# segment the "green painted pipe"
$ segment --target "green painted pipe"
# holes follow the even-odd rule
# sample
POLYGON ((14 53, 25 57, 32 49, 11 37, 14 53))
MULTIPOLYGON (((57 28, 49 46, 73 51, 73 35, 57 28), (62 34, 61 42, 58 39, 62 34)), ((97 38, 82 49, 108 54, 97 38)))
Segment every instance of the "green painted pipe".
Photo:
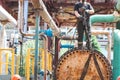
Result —
POLYGON ((39 48, 39 28, 40 18, 39 13, 39 9, 36 9, 35 13, 36 19, 35 18, 36 24, 35 37, 35 60, 34 67, 35 65, 34 70, 34 80, 37 80, 38 72, 38 62, 39 48))
MULTIPOLYGON (((114 50, 113 61, 113 80, 118 80, 116 79, 120 76, 120 22, 119 20, 116 24, 116 28, 119 29, 119 30, 115 30, 114 33, 114 47, 113 45, 114 50)), ((116 8, 119 12, 120 10, 120 0, 118 0, 116 6, 116 8)))
MULTIPOLYGON (((90 26, 92 26, 93 23, 98 23, 98 22, 101 23, 101 22, 114 22, 114 21, 117 21, 115 20, 116 18, 112 14, 108 14, 108 15, 94 15, 90 17, 90 26)), ((98 45, 98 42, 95 41, 95 42, 93 41, 93 43, 95 46, 94 47, 96 47, 97 50, 100 51, 101 53, 100 46, 98 45)), ((91 38, 93 38, 91 37, 91 38)), ((94 40, 94 39, 93 39, 94 40)))
POLYGON ((117 80, 118 76, 120 76, 120 30, 115 30, 114 33, 114 44, 113 48, 114 52, 113 59, 113 80, 117 80))
MULTIPOLYGON (((114 33, 114 47, 113 45, 114 50, 113 65, 113 80, 117 80, 117 79, 120 75, 120 31, 118 30, 117 29, 114 33)), ((101 14, 97 15, 92 15, 90 18, 90 23, 89 21, 91 27, 93 23, 97 23, 100 22, 98 23, 105 22, 116 22, 120 21, 120 16, 114 16, 113 14, 99 15, 101 14)), ((115 5, 116 10, 120 12, 120 0, 117 0, 117 2, 116 7, 115 5)), ((120 26, 119 24, 117 24, 117 28, 119 28, 120 26)))
POLYGON ((114 20, 114 16, 112 14, 108 15, 103 15, 100 14, 96 15, 92 15, 90 18, 90 24, 96 23, 100 22, 98 23, 103 22, 113 22, 114 20))
POLYGON ((103 14, 100 14, 96 15, 92 15, 90 18, 90 26, 92 26, 92 24, 96 23, 109 22, 116 22, 120 20, 120 17, 117 17, 112 14, 108 14, 102 15, 103 14))
MULTIPOLYGON (((112 14, 103 14, 105 15, 101 14, 97 14, 99 15, 94 15, 90 16, 90 23, 89 21, 91 27, 93 23, 102 22, 116 22, 120 20, 120 17, 119 16, 115 16, 112 14)), ((117 11, 120 11, 120 0, 118 0, 116 6, 115 6, 117 11)))

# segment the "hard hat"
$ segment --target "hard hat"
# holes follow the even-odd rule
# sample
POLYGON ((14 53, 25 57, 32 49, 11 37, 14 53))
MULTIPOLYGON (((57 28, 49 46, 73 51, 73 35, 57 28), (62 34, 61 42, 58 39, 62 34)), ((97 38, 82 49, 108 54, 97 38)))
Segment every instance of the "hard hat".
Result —
POLYGON ((11 80, 21 80, 21 79, 20 75, 16 74, 12 76, 11 80))

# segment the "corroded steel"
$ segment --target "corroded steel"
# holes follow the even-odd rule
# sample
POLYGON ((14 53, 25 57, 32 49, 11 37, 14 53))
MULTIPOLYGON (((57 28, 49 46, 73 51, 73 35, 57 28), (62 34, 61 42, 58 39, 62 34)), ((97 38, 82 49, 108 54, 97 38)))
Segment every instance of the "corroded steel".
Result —
MULTIPOLYGON (((96 57, 101 71, 104 78, 104 80, 109 80, 113 79, 111 77, 112 73, 111 75, 112 71, 111 73, 111 64, 110 66, 109 62, 104 55, 99 52, 95 51, 85 50, 81 50, 77 48, 73 49, 69 51, 67 51, 64 55, 63 54, 59 60, 56 70, 55 77, 56 75, 56 80, 80 80, 80 77, 82 73, 84 66, 88 58, 89 54, 94 53, 95 53, 95 57, 96 57)), ((90 60, 90 63, 86 74, 84 80, 101 80, 97 71, 93 58, 93 55, 90 60)))

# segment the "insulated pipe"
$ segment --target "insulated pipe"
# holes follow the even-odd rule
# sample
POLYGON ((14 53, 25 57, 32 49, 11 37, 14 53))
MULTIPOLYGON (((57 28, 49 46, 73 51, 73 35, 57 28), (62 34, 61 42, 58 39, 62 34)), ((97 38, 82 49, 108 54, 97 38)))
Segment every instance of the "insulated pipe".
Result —
POLYGON ((23 0, 19 0, 18 5, 19 3, 18 10, 18 27, 21 31, 22 30, 23 24, 23 19, 24 21, 23 16, 23 4, 24 4, 23 0))
POLYGON ((5 19, 6 21, 6 19, 11 22, 12 22, 16 27, 17 23, 16 19, 11 16, 11 14, 9 14, 0 4, 0 13, 4 15, 5 19))
POLYGON ((116 22, 120 20, 120 16, 118 16, 114 14, 107 14, 103 15, 101 14, 97 14, 99 15, 94 15, 90 16, 90 26, 92 26, 92 24, 96 23, 109 22, 116 22))
MULTIPOLYGON (((23 37, 24 36, 35 36, 35 34, 31 34, 27 33, 24 31, 23 32, 23 28, 24 24, 23 26, 24 22, 23 23, 24 19, 24 13, 23 15, 24 11, 24 7, 23 9, 24 5, 24 1, 23 0, 19 0, 18 5, 19 3, 18 10, 18 26, 19 30, 23 37)), ((26 16, 27 18, 27 15, 26 16)))
MULTIPOLYGON (((99 15, 94 15, 90 16, 90 23, 89 21, 91 27, 93 23, 100 22, 116 22, 120 20, 120 15, 119 15, 114 12, 113 14, 107 14, 103 15, 97 14, 99 15)), ((117 11, 120 11, 120 0, 118 0, 116 6, 115 6, 117 11)))
POLYGON ((23 0, 19 0, 18 5, 19 3, 18 10, 18 26, 20 33, 24 36, 35 36, 35 34, 30 34, 23 31, 23 28, 24 24, 23 26, 24 21, 23 23, 24 19, 24 13, 23 15, 24 11, 24 8, 23 10, 24 5, 22 4, 24 4, 23 0))
POLYGON ((43 1, 41 0, 32 0, 32 3, 35 9, 39 9, 38 8, 40 9, 40 15, 49 26, 53 31, 53 34, 58 37, 61 37, 59 36, 60 34, 60 30, 56 24, 53 19, 48 12, 43 1))
POLYGON ((113 48, 114 53, 113 58, 113 80, 118 80, 120 79, 116 79, 120 76, 120 30, 115 30, 114 33, 114 37, 113 35, 114 39, 114 43, 113 48))
POLYGON ((28 23, 28 5, 29 1, 28 0, 24 0, 24 26, 23 31, 26 32, 27 32, 27 28, 28 24, 27 21, 28 23))
POLYGON ((101 14, 97 14, 99 15, 94 15, 90 16, 90 27, 93 23, 102 22, 115 22, 115 18, 113 14, 110 14, 106 15, 108 14, 103 15, 101 14))

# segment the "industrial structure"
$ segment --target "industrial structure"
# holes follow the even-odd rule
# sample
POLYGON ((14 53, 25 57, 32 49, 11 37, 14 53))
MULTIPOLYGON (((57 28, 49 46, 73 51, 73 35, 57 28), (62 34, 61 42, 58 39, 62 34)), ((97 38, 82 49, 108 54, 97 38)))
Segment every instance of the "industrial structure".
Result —
POLYGON ((84 40, 85 45, 82 49, 78 47, 77 43, 78 35, 76 29, 76 24, 77 20, 74 13, 74 5, 79 0, 0 0, 0 80, 119 80, 120 78, 120 21, 120 0, 86 0, 93 6, 95 10, 94 14, 90 16, 90 21, 89 21, 91 29, 92 35, 92 39, 87 36, 88 32, 84 33, 87 35, 83 38, 86 38, 91 46, 86 47, 86 40, 84 40))

